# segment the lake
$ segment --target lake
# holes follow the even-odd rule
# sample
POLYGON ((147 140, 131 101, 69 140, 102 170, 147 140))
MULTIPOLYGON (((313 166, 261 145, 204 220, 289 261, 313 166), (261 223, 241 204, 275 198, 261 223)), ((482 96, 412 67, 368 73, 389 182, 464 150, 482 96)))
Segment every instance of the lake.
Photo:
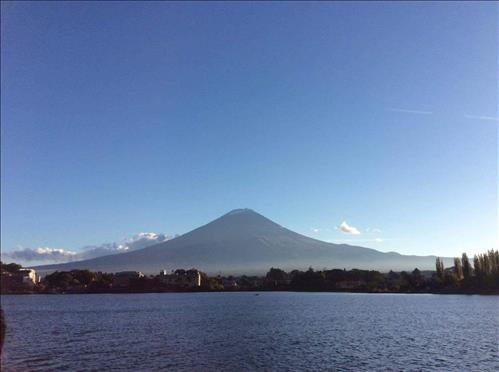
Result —
POLYGON ((490 371, 499 369, 498 340, 499 318, 499 296, 372 294, 270 292, 257 293, 236 292, 230 293, 100 294, 78 295, 3 295, 0 300, 8 323, 1 371, 76 371, 117 369, 133 371, 166 370, 224 370, 228 371, 251 370, 462 370, 490 371))

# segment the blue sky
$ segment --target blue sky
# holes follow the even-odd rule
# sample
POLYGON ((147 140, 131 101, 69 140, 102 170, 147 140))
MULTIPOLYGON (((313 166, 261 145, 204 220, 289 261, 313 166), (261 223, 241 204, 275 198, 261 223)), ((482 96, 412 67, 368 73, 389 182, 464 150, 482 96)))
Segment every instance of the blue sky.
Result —
POLYGON ((227 3, 146 3, 138 2, 80 3, 2 2, 1 33, 1 131, 2 251, 42 247, 76 250, 86 245, 117 241, 141 232, 184 233, 235 208, 248 207, 295 231, 324 240, 349 243, 408 254, 458 255, 497 248, 498 138, 498 3, 227 3), (352 234, 336 228, 344 221, 361 234, 352 234))

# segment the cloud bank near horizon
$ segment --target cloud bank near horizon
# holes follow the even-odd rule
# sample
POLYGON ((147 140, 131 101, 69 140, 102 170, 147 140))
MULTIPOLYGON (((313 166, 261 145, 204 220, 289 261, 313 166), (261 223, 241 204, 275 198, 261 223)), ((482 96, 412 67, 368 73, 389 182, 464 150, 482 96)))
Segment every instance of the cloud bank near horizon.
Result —
POLYGON ((172 239, 177 236, 150 232, 142 232, 129 238, 125 239, 120 242, 106 243, 99 245, 92 245, 86 246, 77 251, 60 248, 43 247, 33 248, 21 248, 8 252, 2 253, 3 258, 29 263, 61 263, 70 262, 94 258, 102 256, 127 252, 137 250, 172 239))

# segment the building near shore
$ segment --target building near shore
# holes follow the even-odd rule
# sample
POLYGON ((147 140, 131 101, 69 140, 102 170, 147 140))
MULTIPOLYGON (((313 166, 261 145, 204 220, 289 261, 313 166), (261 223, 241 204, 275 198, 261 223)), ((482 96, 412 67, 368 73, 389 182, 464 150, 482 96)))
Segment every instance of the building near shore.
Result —
POLYGON ((35 270, 27 268, 20 268, 13 271, 2 270, 1 274, 0 287, 1 291, 4 292, 24 290, 31 290, 38 283, 40 279, 35 270))
POLYGON ((35 270, 27 268, 23 268, 19 270, 19 274, 21 282, 24 284, 30 285, 34 285, 38 283, 39 282, 39 278, 35 270))

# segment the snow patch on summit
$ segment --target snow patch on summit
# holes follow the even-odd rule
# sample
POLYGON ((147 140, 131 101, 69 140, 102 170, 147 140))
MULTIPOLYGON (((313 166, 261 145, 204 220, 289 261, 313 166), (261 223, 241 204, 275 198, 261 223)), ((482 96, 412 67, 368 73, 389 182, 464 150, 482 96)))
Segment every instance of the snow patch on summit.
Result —
POLYGON ((243 213, 252 212, 254 211, 248 208, 243 208, 241 209, 235 209, 226 214, 229 215, 234 215, 243 213))

